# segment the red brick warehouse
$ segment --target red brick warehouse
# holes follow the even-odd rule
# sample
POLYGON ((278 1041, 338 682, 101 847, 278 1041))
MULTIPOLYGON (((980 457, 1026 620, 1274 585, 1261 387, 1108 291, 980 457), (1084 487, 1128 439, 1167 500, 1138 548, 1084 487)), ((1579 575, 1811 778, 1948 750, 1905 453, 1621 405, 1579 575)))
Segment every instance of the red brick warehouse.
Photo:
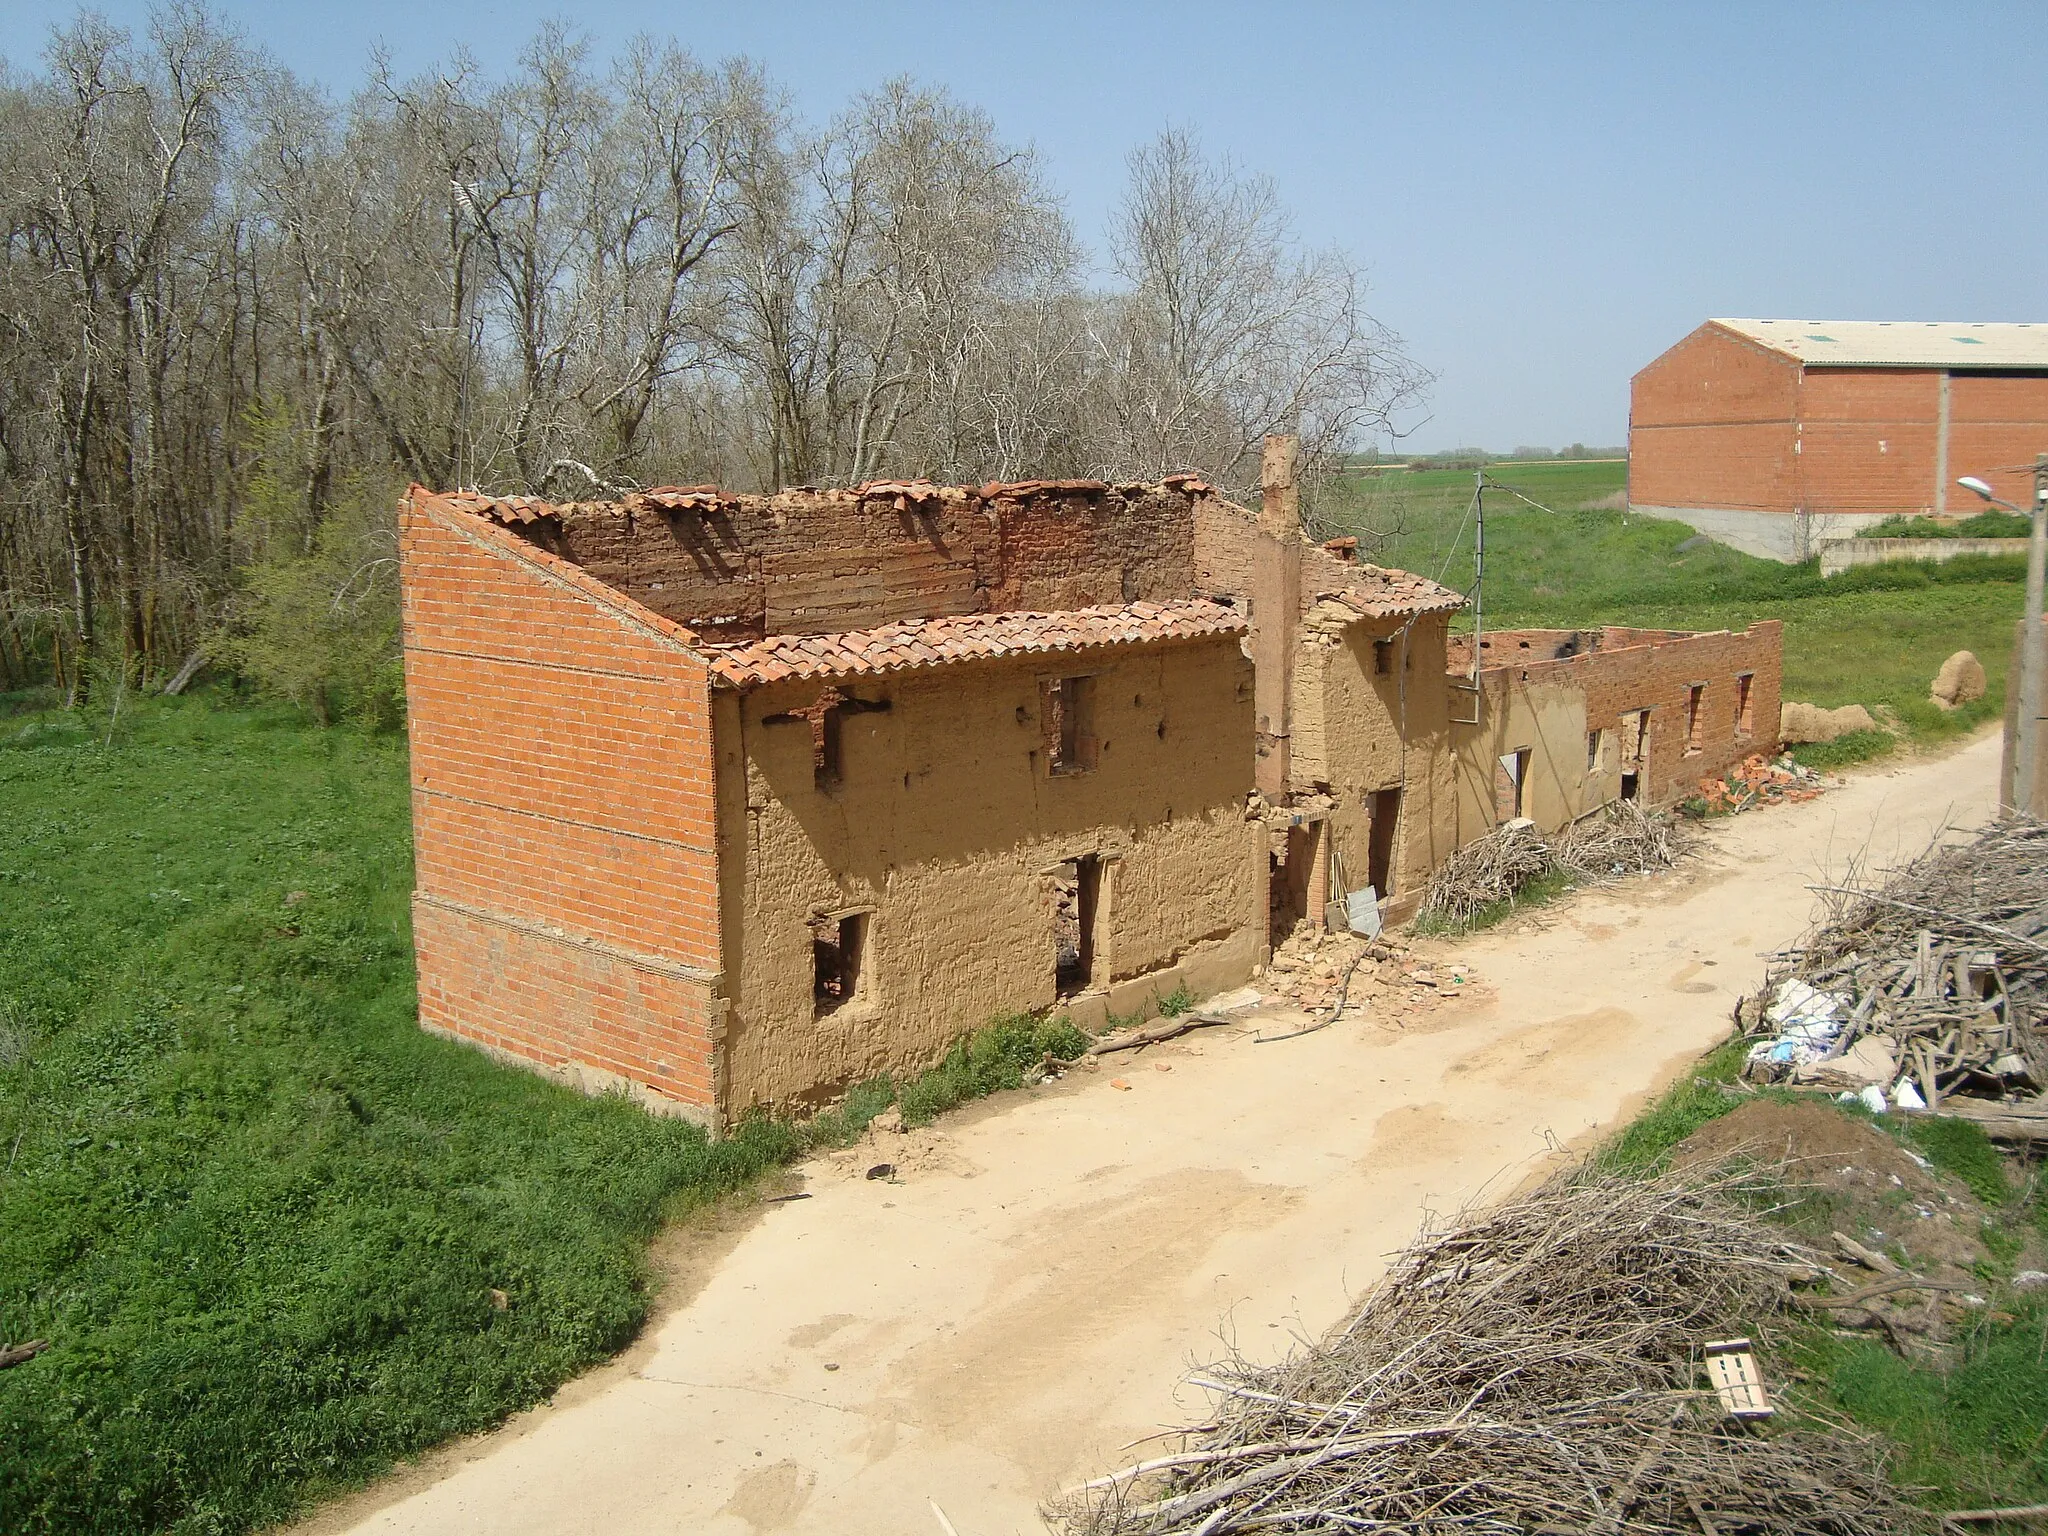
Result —
POLYGON ((1718 319, 1708 321, 1641 370, 1632 381, 1628 500, 1632 511, 1679 520, 1739 550, 1787 562, 1809 558, 1823 539, 1849 537, 1890 516, 1956 517, 1982 510, 1982 504, 1954 485, 1961 475, 1983 477, 2007 500, 2025 504, 2034 456, 2048 450, 2048 324, 1945 324, 1718 319))

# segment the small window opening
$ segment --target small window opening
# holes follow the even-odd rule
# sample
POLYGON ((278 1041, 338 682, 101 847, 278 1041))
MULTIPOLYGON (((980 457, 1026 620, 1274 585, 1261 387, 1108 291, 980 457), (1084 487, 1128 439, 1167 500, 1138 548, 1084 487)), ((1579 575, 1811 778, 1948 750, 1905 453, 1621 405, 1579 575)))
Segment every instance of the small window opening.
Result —
POLYGON ((1085 676, 1051 680, 1043 685, 1041 713, 1045 752, 1051 774, 1075 774, 1095 767, 1099 748, 1093 729, 1093 679, 1085 676))
POLYGON ((1752 703, 1753 674, 1740 674, 1736 680, 1736 730, 1739 737, 1746 739, 1752 735, 1753 726, 1752 703))
POLYGON ((1402 798, 1402 790, 1396 787, 1374 791, 1370 798, 1370 823, 1368 853, 1368 880, 1381 900, 1394 895, 1394 857, 1402 798))
POLYGON ((1688 689, 1687 712, 1687 742, 1685 750, 1686 755, 1697 755, 1701 750, 1702 705, 1705 689, 1704 685, 1693 685, 1688 689))
POLYGON ((814 1016, 824 1018, 859 997, 862 984, 862 961, 866 943, 869 914, 857 913, 831 918, 814 918, 811 923, 814 966, 814 1016))
POLYGON ((1060 997, 1072 997, 1086 990, 1094 979, 1097 919, 1101 884, 1101 859, 1093 854, 1062 862, 1052 874, 1054 928, 1053 942, 1056 991, 1060 997))
POLYGON ((1495 782, 1495 805, 1497 821, 1504 822, 1524 816, 1527 769, 1531 754, 1530 749, 1519 749, 1498 758, 1495 782))
POLYGON ((1605 731, 1596 729, 1587 734, 1587 758, 1586 769, 1588 774, 1594 774, 1600 771, 1603 766, 1604 748, 1606 735, 1605 731))
POLYGON ((1395 643, 1393 637, 1389 637, 1373 641, 1374 670, 1377 675, 1387 675, 1391 673, 1395 643))

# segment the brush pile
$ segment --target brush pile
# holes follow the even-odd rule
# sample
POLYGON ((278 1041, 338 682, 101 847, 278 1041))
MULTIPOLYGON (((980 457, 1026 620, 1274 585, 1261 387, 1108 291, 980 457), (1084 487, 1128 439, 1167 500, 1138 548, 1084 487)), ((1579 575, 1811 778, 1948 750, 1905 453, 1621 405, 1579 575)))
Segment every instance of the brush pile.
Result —
POLYGON ((2048 1045, 2039 1033, 2048 996, 2048 827, 2021 819, 1995 823, 1965 842, 1938 842, 1878 884, 1825 889, 1823 918, 1801 945, 1777 956, 1763 990, 1743 1003, 1737 1017, 1757 1040, 1747 1074, 1765 1080, 1784 1078, 1852 1090, 1867 1087, 1902 1108, 1933 1106, 1949 1094, 1993 1097, 2048 1087, 2048 1045))
POLYGON ((1517 818, 1455 851, 1431 876, 1421 908, 1422 914, 1448 924, 1466 924, 1488 907, 1511 898, 1533 880, 1551 871, 1555 862, 1552 849, 1531 821, 1517 818))
POLYGON ((1809 1256, 1739 1206, 1739 1181, 1635 1180, 1578 1175, 1421 1236, 1347 1321, 1318 1344, 1269 1369, 1232 1361, 1194 1380, 1217 1395, 1213 1422, 1185 1433, 1184 1446, 1077 1488, 1050 1514, 1067 1536, 1226 1536, 1247 1532, 1508 1533, 1673 1533, 1875 1536, 1930 1528, 1892 1489, 1871 1444, 1792 1429, 1759 1430, 1727 1419, 1702 1370, 1702 1345, 1733 1332, 1751 1334, 1788 1310, 1791 1283, 1818 1273, 1809 1256))
POLYGON ((1449 926, 1468 923, 1487 907, 1511 898, 1538 877, 1562 871, 1576 883, 1600 883, 1627 875, 1666 870, 1697 849, 1699 839, 1691 828, 1631 801, 1618 801, 1573 823, 1553 840, 1544 839, 1530 820, 1518 818, 1458 850, 1433 873, 1420 911, 1449 926))
POLYGON ((1638 801, 1616 801, 1599 812, 1574 822, 1554 841, 1555 864, 1569 871, 1576 880, 1590 883, 1667 869, 1698 850, 1700 837, 1690 824, 1647 810, 1638 801))

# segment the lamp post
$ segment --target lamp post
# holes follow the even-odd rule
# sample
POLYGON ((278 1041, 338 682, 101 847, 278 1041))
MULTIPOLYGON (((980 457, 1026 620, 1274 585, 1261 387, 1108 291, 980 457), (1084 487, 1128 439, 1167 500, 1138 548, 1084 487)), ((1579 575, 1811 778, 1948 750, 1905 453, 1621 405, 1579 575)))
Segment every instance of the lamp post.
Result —
MULTIPOLYGON (((2020 654, 2020 695, 2014 733, 2009 740, 2007 757, 2012 766, 2012 781, 2001 789, 2002 807, 2032 817, 2041 817, 2048 808, 2036 802, 2036 761, 2041 719, 2044 674, 2048 674, 2048 635, 2043 635, 2044 571, 2048 571, 2048 454, 2042 454, 2035 462, 2033 504, 2029 512, 2030 532, 2023 630, 2020 654)), ((1998 497, 1981 478, 1965 476, 1956 483, 1985 501, 2018 513, 2022 510, 1998 497)))

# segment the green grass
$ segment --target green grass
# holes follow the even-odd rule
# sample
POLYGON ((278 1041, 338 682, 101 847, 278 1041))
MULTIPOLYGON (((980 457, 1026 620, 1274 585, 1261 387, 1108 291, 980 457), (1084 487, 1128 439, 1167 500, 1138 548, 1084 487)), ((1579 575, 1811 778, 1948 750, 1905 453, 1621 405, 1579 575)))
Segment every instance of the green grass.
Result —
MULTIPOLYGON (((1822 579, 1814 562, 1793 567, 1750 557, 1703 538, 1681 523, 1633 516, 1602 506, 1625 488, 1624 464, 1568 462, 1492 467, 1489 477, 1518 487, 1553 511, 1540 511, 1501 492, 1487 493, 1485 618, 1489 628, 1571 627, 1612 624, 1691 629, 1741 628, 1762 617, 1785 623, 1784 698, 1831 707, 1852 703, 1890 713, 1906 736, 1927 742, 1956 737, 2001 714, 2014 625, 2021 611, 2024 562, 2016 557, 1874 565, 1822 579), (1928 688, 1943 660, 1957 649, 1971 649, 1984 664, 1991 684, 1988 697, 1951 715, 1928 702, 1928 688)), ((1471 474, 1455 470, 1352 476, 1326 497, 1319 514, 1334 527, 1389 534, 1373 559, 1423 573, 1464 590, 1472 584, 1471 474)), ((1890 742, 1858 742, 1832 759, 1839 764, 1890 742)))
POLYGON ((0 1528, 10 1533, 229 1533, 267 1524, 451 1435, 488 1428, 628 1342, 649 1305, 643 1249, 661 1224, 820 1143, 847 1142, 898 1097, 912 1121, 1022 1080, 1047 1051, 1072 1055, 1086 1039, 1068 1025, 1000 1020, 907 1087, 870 1082, 806 1125, 754 1119, 717 1144, 686 1122, 650 1117, 621 1097, 587 1098, 417 1029, 407 903, 412 879, 406 763, 401 742, 309 728, 290 712, 131 699, 118 721, 45 712, 0 721, 0 1341, 49 1338, 48 1352, 0 1375, 0 1528))
POLYGON ((1898 516, 1890 517, 1863 530, 1860 536, 1867 538, 2027 538, 2031 532, 2030 520, 2021 514, 1990 509, 1953 523, 1940 522, 1931 518, 1898 516))
MULTIPOLYGON (((1926 1117, 1870 1116, 1854 1106, 1835 1107, 1913 1146, 1938 1170, 1963 1181, 1993 1213, 1981 1236, 1993 1260, 1979 1267, 1993 1302, 1961 1341, 1959 1363, 1947 1373, 1903 1360, 1875 1338, 1842 1338, 1822 1324, 1802 1324, 1776 1341, 1767 1371, 1796 1372, 1789 1394, 1795 1413, 1817 1408, 1829 1420, 1846 1417, 1896 1443, 1892 1474, 1938 1509, 2025 1504, 2048 1500, 2048 1303, 1997 1292, 2022 1249, 2026 1227, 2048 1225, 2048 1207, 2035 1200, 2023 1206, 2000 1157, 1978 1127, 1962 1121, 1926 1117)), ((1600 1149, 1593 1162, 1600 1171, 1652 1175, 1667 1167, 1674 1148, 1697 1129, 1750 1101, 1718 1088, 1738 1075, 1748 1042, 1736 1037, 1720 1047, 1600 1149)), ((1840 1222, 1827 1195, 1790 1189, 1773 1213, 1807 1242, 1821 1241, 1840 1222)), ((1812 1102, 1811 1096, 1765 1088, 1764 1096, 1812 1102)))

